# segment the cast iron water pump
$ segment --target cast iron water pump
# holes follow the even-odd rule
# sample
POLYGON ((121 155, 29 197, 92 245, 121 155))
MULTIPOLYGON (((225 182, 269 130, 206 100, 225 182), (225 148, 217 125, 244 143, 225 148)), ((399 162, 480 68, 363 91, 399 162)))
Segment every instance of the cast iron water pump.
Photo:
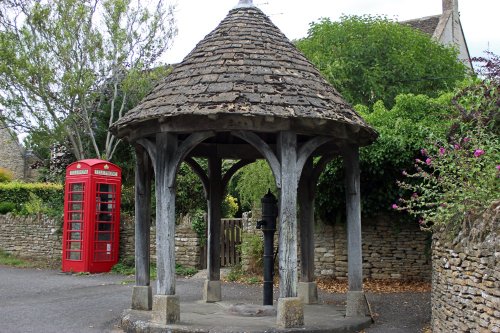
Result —
POLYGON ((277 199, 270 191, 261 199, 262 209, 262 220, 257 222, 257 229, 262 229, 264 236, 264 253, 263 257, 264 271, 263 300, 263 305, 273 305, 273 287, 274 265, 274 258, 273 254, 274 250, 274 234, 276 230, 277 204, 277 199))

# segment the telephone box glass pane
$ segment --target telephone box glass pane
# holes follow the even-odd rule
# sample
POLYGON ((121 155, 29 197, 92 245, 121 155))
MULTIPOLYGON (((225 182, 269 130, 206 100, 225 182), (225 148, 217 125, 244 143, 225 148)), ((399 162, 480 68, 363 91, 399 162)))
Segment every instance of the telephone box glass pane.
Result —
POLYGON ((83 201, 83 193, 71 193, 69 197, 70 199, 68 200, 73 201, 83 201))
POLYGON ((67 252, 67 254, 66 258, 70 260, 81 260, 81 252, 67 252))
POLYGON ((84 188, 84 184, 82 183, 74 183, 70 185, 70 192, 83 192, 84 188))
POLYGON ((76 221, 74 220, 79 221, 83 220, 83 214, 81 213, 70 213, 70 220, 74 221, 76 221))
POLYGON ((73 250, 80 250, 81 248, 81 242, 79 241, 72 241, 74 242, 69 242, 69 244, 68 249, 73 250))
POLYGON ((70 223, 70 225, 69 229, 72 230, 81 230, 82 225, 83 224, 79 222, 77 223, 70 223))
POLYGON ((73 240, 81 240, 81 232, 70 232, 70 239, 73 240))
POLYGON ((73 202, 71 203, 70 204, 70 208, 68 209, 73 210, 82 210, 83 208, 83 203, 81 202, 73 202))

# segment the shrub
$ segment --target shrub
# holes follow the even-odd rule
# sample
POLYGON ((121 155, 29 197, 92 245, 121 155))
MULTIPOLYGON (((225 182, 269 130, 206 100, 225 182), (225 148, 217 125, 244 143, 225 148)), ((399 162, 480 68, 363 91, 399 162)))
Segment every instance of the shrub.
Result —
POLYGON ((59 184, 41 183, 30 183, 12 182, 10 183, 0 183, 0 202, 12 202, 16 204, 15 211, 21 214, 27 214, 44 213, 53 216, 61 216, 63 211, 63 204, 64 200, 63 193, 63 186, 59 184))
POLYGON ((248 259, 248 272, 258 274, 262 273, 263 263, 263 240, 261 235, 259 235, 243 232, 242 235, 242 243, 238 247, 238 249, 241 253, 242 258, 248 259))
POLYGON ((9 170, 0 167, 0 183, 4 183, 9 182, 13 180, 13 173, 9 170))
POLYGON ((14 203, 10 202, 0 202, 0 214, 7 214, 7 213, 15 211, 16 206, 14 203))
POLYGON ((451 127, 447 140, 435 141, 426 149, 421 149, 421 156, 415 160, 415 172, 404 172, 406 179, 398 183, 401 188, 406 191, 406 195, 391 206, 396 210, 405 211, 418 218, 422 227, 426 229, 445 226, 456 232, 460 226, 469 226, 478 214, 482 213, 493 201, 497 200, 500 186, 500 147, 498 114, 500 110, 500 86, 494 82, 484 82, 467 87, 454 98, 454 103, 461 112, 451 127))
POLYGON ((225 198, 222 204, 222 217, 225 218, 230 218, 235 217, 236 213, 237 213, 239 208, 238 203, 236 198, 228 194, 225 198))

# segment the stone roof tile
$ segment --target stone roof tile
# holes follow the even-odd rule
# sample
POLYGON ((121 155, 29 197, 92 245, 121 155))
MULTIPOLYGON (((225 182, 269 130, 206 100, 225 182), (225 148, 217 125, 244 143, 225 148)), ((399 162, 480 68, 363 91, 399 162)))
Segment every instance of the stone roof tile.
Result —
MULTIPOLYGON (((345 125, 352 127, 352 133, 362 133, 361 137, 353 139, 364 144, 374 141, 376 134, 327 81, 323 79, 319 72, 260 10, 254 7, 232 9, 215 30, 208 34, 186 57, 143 101, 112 126, 112 130, 120 136, 126 136, 132 131, 141 126, 155 126, 154 122, 172 122, 172 127, 179 117, 196 115, 205 116, 210 115, 212 120, 227 114, 256 118, 272 116, 294 122, 293 128, 300 128, 301 134, 313 134, 332 135, 335 126, 345 125), (324 124, 317 128, 307 127, 301 124, 305 118, 324 124)), ((236 126, 239 122, 233 119, 230 123, 236 126)), ((241 124, 249 123, 242 120, 241 124)))

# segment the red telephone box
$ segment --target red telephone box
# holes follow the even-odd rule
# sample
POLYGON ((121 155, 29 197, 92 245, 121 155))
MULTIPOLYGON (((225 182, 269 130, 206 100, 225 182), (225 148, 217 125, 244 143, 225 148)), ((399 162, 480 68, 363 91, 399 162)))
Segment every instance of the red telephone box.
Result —
POLYGON ((117 166, 106 161, 95 159, 88 159, 72 163, 67 168, 66 172, 63 238, 62 271, 67 272, 107 272, 118 262, 120 217, 121 169, 117 166))

